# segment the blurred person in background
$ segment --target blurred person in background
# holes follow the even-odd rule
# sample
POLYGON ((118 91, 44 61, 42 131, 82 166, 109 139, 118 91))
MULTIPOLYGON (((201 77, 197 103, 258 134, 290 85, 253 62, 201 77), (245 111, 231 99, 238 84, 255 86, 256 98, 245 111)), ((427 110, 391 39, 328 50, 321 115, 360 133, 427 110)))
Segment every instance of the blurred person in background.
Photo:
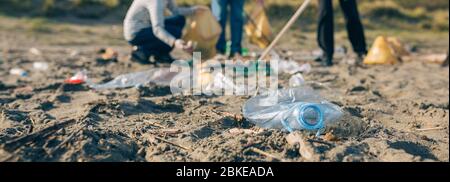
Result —
POLYGON ((134 47, 131 56, 131 60, 143 64, 149 64, 150 62, 149 57, 154 56, 155 61, 170 63, 175 60, 170 56, 170 52, 175 48, 189 52, 193 48, 184 41, 180 39, 182 35, 182 31, 186 23, 185 16, 195 13, 200 13, 206 9, 202 6, 184 7, 177 7, 175 0, 134 0, 127 13, 124 22, 124 38, 134 47), (171 16, 167 17, 165 15, 165 10, 167 9, 171 12, 171 16))
MULTIPOLYGON (((333 4, 332 0, 319 0, 319 10, 318 33, 318 43, 324 54, 316 61, 321 61, 323 66, 333 66, 334 44, 334 21, 333 4)), ((346 24, 348 35, 354 51, 357 55, 357 63, 361 63, 363 61, 363 57, 367 54, 367 50, 363 26, 361 22, 357 6, 356 0, 340 0, 340 5, 346 20, 346 24)))
POLYGON ((226 52, 226 43, 227 45, 226 36, 226 26, 228 18, 228 14, 230 14, 231 45, 230 52, 230 57, 240 57, 242 53, 242 46, 241 44, 243 35, 244 19, 244 8, 245 0, 212 0, 212 10, 214 15, 219 22, 223 30, 221 34, 216 47, 219 55, 224 55, 226 52))

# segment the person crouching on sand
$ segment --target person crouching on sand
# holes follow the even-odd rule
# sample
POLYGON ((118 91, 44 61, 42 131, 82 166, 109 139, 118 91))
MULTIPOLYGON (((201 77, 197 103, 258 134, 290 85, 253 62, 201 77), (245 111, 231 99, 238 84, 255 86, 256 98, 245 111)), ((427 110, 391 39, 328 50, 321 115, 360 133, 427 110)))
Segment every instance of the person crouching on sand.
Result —
POLYGON ((170 63, 175 60, 169 55, 173 48, 187 51, 187 52, 193 48, 184 41, 180 39, 182 35, 182 31, 185 24, 186 23, 185 16, 203 12, 207 7, 202 6, 184 7, 177 7, 175 0, 134 0, 128 11, 124 21, 124 38, 134 47, 131 56, 131 60, 143 64, 151 64, 149 59, 152 55, 155 61, 160 62, 170 63), (167 9, 171 12, 171 16, 165 18, 165 10, 167 9))

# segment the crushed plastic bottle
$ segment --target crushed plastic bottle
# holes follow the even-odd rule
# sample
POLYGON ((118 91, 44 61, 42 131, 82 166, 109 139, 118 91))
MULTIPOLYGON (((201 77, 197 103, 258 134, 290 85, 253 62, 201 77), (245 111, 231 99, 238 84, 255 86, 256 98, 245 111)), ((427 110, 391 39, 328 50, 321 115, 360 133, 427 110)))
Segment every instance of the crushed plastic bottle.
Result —
POLYGON ((29 76, 28 75, 27 71, 24 70, 20 68, 15 68, 11 69, 9 73, 12 75, 15 75, 23 77, 29 76))
POLYGON ((124 88, 137 87, 144 85, 148 83, 153 83, 157 85, 164 86, 170 86, 171 80, 178 74, 174 72, 170 72, 170 68, 159 68, 155 69, 152 69, 145 71, 121 75, 117 77, 113 80, 107 83, 103 84, 94 84, 88 85, 92 88, 97 90, 108 89, 124 88))
POLYGON ((281 129, 292 133, 295 130, 317 130, 316 136, 319 136, 328 123, 337 121, 342 115, 342 110, 337 106, 323 99, 310 87, 305 86, 295 88, 279 90, 268 94, 264 96, 257 96, 250 99, 246 102, 243 108, 244 117, 258 126, 264 128, 268 128, 281 129))

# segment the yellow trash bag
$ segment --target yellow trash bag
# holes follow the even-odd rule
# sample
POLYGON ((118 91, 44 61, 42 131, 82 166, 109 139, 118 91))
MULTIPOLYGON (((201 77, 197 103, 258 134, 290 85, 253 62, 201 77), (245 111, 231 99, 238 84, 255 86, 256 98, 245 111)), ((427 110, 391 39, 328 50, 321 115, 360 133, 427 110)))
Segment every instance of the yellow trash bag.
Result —
POLYGON ((394 64, 398 62, 399 61, 393 49, 390 45, 386 37, 382 36, 378 36, 380 37, 377 37, 373 45, 365 59, 363 63, 371 65, 378 64, 394 64))
POLYGON ((404 45, 398 38, 394 37, 388 37, 387 40, 389 43, 391 47, 394 51, 395 53, 398 57, 407 56, 409 55, 409 52, 405 49, 404 45))
POLYGON ((256 45, 263 49, 269 46, 273 38, 273 34, 269 20, 265 12, 263 4, 260 2, 255 5, 248 18, 248 21, 244 28, 247 35, 248 36, 251 43, 256 45))
POLYGON ((202 53, 202 59, 208 59, 214 57, 216 54, 216 45, 222 30, 220 25, 215 18, 210 10, 208 10, 202 13, 193 15, 192 19, 183 38, 186 41, 192 41, 194 44, 194 51, 202 53))

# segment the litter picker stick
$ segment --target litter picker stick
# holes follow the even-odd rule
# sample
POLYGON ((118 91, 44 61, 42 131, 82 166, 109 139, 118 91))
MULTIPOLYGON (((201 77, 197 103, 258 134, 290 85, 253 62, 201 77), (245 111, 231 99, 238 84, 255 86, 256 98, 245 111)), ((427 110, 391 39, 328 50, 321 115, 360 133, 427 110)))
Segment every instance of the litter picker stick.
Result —
MULTIPOLYGON (((296 12, 286 24, 283 28, 277 35, 275 38, 267 48, 266 48, 257 61, 258 62, 266 57, 276 44, 286 32, 295 22, 298 18, 304 11, 309 4, 310 4, 311 0, 305 0, 303 3, 296 12)), ((254 95, 255 97, 259 92, 259 90, 260 88, 258 84, 254 95)))
POLYGON ((286 32, 295 22, 298 18, 304 11, 309 4, 310 4, 311 0, 305 0, 304 2, 283 28, 277 35, 275 38, 267 48, 266 48, 257 61, 259 61, 258 62, 266 57, 276 44, 286 32))

